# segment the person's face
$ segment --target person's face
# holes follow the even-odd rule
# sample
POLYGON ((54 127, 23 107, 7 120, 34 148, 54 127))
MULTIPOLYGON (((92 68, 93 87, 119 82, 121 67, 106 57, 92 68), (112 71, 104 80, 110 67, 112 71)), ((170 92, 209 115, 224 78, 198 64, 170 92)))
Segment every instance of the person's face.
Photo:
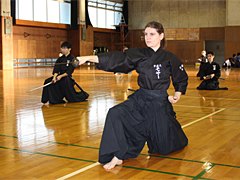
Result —
POLYGON ((66 47, 62 47, 61 50, 62 50, 62 54, 67 55, 70 53, 71 49, 70 47, 69 49, 66 47))
POLYGON ((215 56, 211 54, 208 54, 207 56, 208 60, 210 63, 214 61, 213 60, 215 56))
POLYGON ((206 56, 206 51, 202 51, 202 55, 205 56, 206 56))
POLYGON ((145 33, 145 41, 146 45, 156 51, 160 46, 161 41, 164 37, 164 34, 163 33, 159 34, 155 28, 147 27, 145 30, 144 35, 145 33))

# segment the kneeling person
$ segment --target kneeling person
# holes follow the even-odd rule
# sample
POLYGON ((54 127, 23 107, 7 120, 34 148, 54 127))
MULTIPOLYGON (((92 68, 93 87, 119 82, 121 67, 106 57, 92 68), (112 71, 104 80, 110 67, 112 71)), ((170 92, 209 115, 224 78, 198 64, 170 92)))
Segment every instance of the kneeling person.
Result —
POLYGON ((71 61, 75 58, 74 56, 70 54, 72 48, 72 44, 70 42, 66 41, 61 44, 62 56, 60 56, 57 60, 53 70, 53 76, 45 80, 44 84, 46 84, 50 82, 52 82, 53 83, 48 86, 44 87, 42 93, 42 97, 41 102, 45 104, 43 105, 55 104, 66 103, 63 99, 64 98, 69 102, 80 102, 85 100, 89 97, 87 93, 83 91, 77 92, 74 87, 75 83, 71 76, 74 71, 75 67, 71 64, 71 61))
POLYGON ((199 86, 196 88, 199 90, 213 90, 224 89, 228 89, 226 88, 219 88, 219 82, 218 80, 221 75, 220 65, 215 62, 213 62, 215 55, 213 51, 208 51, 207 54, 208 62, 203 64, 200 68, 199 74, 200 76, 200 80, 203 80, 199 86))

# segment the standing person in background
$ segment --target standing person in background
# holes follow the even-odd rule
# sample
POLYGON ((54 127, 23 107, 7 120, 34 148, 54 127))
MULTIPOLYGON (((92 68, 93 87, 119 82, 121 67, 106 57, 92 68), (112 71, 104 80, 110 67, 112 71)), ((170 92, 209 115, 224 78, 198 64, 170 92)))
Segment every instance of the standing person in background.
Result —
MULTIPOLYGON (((198 62, 202 63, 200 65, 201 68, 201 65, 207 62, 208 62, 208 60, 206 56, 206 51, 204 50, 201 51, 201 55, 198 59, 198 62)), ((200 77, 199 72, 200 72, 200 68, 198 74, 197 72, 197 77, 200 77)))
POLYGON ((59 57, 60 57, 64 54, 62 52, 59 52, 59 57))
POLYGON ((157 153, 165 155, 175 151, 181 150, 188 144, 188 140, 179 123, 176 119, 176 114, 173 110, 172 103, 178 102, 182 94, 185 94, 188 82, 188 76, 185 71, 183 65, 177 56, 170 52, 164 50, 165 44, 164 30, 162 24, 154 21, 147 24, 144 31, 146 44, 149 48, 131 48, 124 52, 116 51, 100 54, 96 56, 88 56, 78 57, 81 65, 87 61, 94 62, 99 69, 112 72, 119 72, 126 73, 135 70, 138 74, 138 85, 141 87, 128 97, 129 99, 109 109, 106 119, 99 151, 99 163, 105 163, 104 168, 108 170, 113 168, 117 165, 123 163, 124 159, 135 158, 139 155, 147 141, 149 153, 157 153), (168 95, 167 91, 172 80, 175 91, 174 95, 168 95))

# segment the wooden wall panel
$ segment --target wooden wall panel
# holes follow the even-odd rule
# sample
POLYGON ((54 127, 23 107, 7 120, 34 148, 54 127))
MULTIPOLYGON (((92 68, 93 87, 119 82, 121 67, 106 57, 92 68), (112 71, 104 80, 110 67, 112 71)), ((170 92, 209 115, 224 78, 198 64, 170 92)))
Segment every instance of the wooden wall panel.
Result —
POLYGON ((81 46, 81 54, 82 56, 87 55, 92 55, 93 53, 93 42, 82 42, 83 46, 81 46))
POLYGON ((94 32, 94 47, 102 46, 107 47, 110 52, 111 50, 111 33, 107 32, 94 32))
POLYGON ((240 26, 235 26, 233 27, 226 27, 225 30, 225 41, 228 42, 240 42, 240 26))
POLYGON ((232 57, 233 54, 238 54, 236 53, 240 52, 240 41, 238 42, 225 42, 225 59, 229 59, 227 58, 232 57))
MULTIPOLYGON (((79 56, 81 50, 83 55, 88 55, 92 54, 93 46, 103 46, 107 47, 110 52, 111 50, 111 34, 116 30, 107 30, 99 28, 88 27, 86 36, 87 36, 86 42, 81 40, 81 34, 80 30, 72 30, 68 28, 58 27, 47 27, 47 23, 45 27, 33 27, 33 25, 25 26, 23 24, 13 26, 13 58, 16 59, 39 58, 57 58, 60 50, 60 44, 64 41, 68 40, 73 44, 72 53, 75 56, 79 56), (29 34, 29 36, 25 35, 29 34)), ((240 26, 234 26, 230 27, 224 27, 200 28, 200 41, 168 41, 166 50, 168 50, 174 53, 186 64, 194 64, 204 46, 204 40, 225 40, 225 57, 227 58, 234 53, 238 53, 240 50, 239 43, 240 45, 240 26)), ((141 37, 145 38, 143 32, 140 28, 139 30, 133 30, 133 47, 146 47, 145 42, 141 40, 141 37)))
MULTIPOLYGON (((203 50, 204 46, 204 40, 224 40, 225 38, 225 28, 220 27, 218 28, 200 28, 200 40, 198 41, 193 41, 173 40, 168 40, 166 50, 167 50, 177 55, 181 60, 184 64, 189 64, 194 65, 197 60, 198 57, 201 56, 201 51, 203 50)), ((142 35, 143 36, 142 30, 134 30, 133 37, 134 43, 134 47, 146 47, 145 42, 140 40, 142 35)))
MULTIPOLYGON (((59 29, 49 28, 37 27, 19 26, 15 25, 17 26, 13 26, 13 48, 14 46, 13 57, 16 59, 29 59, 36 58, 40 59, 47 58, 57 58, 60 50, 60 45, 63 41, 67 41, 68 39, 68 29, 59 29)), ((76 41, 76 39, 73 40, 76 41)))
POLYGON ((13 59, 18 59, 18 39, 13 39, 13 59))
POLYGON ((68 33, 67 37, 68 35, 68 41, 72 43, 72 47, 71 54, 74 56, 79 56, 80 54, 80 49, 79 42, 80 38, 79 35, 79 31, 77 30, 68 30, 67 34, 68 33))
POLYGON ((28 46, 28 40, 23 40, 19 39, 17 42, 18 52, 18 59, 26 59, 28 56, 27 57, 28 53, 27 54, 28 46))
POLYGON ((176 49, 175 53, 184 64, 189 64, 194 65, 196 61, 195 58, 196 55, 195 54, 196 42, 182 41, 177 41, 175 46, 176 46, 175 50, 176 49))
POLYGON ((47 22, 40 22, 34 21, 24 20, 16 19, 16 24, 19 26, 36 27, 47 28, 66 29, 70 29, 70 25, 64 24, 51 23, 47 22))
POLYGON ((95 41, 94 40, 93 31, 93 27, 89 25, 87 29, 86 34, 87 38, 86 36, 86 41, 91 42, 95 41))
POLYGON ((176 43, 172 41, 166 41, 166 46, 165 50, 169 51, 175 54, 176 51, 175 46, 176 48, 176 43))
POLYGON ((147 47, 145 43, 143 30, 133 30, 133 47, 147 47))
POLYGON ((45 41, 46 45, 46 49, 45 58, 54 58, 58 57, 58 51, 55 55, 53 52, 54 50, 53 45, 53 41, 45 41))
POLYGON ((238 54, 236 53, 240 52, 240 26, 234 26, 230 27, 226 27, 225 30, 225 59, 229 59, 227 58, 232 57, 233 54, 238 54))
POLYGON ((93 28, 92 26, 88 26, 88 28, 86 30, 86 38, 85 40, 81 40, 83 39, 83 27, 86 27, 84 26, 79 26, 80 30, 79 28, 79 42, 80 50, 80 54, 77 54, 81 56, 91 55, 93 54, 94 46, 93 37, 94 35, 93 28))
POLYGON ((225 38, 225 28, 223 27, 214 27, 212 28, 200 28, 200 40, 224 40, 225 38))
POLYGON ((56 56, 57 59, 59 56, 58 57, 59 53, 60 51, 61 53, 61 47, 60 47, 63 41, 53 41, 53 56, 56 56))
POLYGON ((196 53, 195 58, 197 63, 197 59, 201 56, 201 51, 204 50, 204 45, 203 41, 199 41, 201 42, 196 42, 195 55, 196 53))
POLYGON ((30 40, 28 41, 27 42, 27 47, 28 45, 27 52, 27 57, 34 59, 36 58, 36 52, 37 54, 36 45, 37 44, 36 40, 30 40), (32 48, 29 48, 30 47, 32 48))

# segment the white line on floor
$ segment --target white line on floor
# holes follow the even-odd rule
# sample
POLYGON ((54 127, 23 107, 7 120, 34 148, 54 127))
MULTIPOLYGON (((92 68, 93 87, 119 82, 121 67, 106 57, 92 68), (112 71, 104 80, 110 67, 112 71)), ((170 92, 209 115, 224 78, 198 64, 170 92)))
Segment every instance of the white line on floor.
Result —
POLYGON ((64 180, 71 177, 83 172, 100 164, 101 163, 97 162, 93 164, 80 169, 76 171, 62 177, 55 180, 64 180))
POLYGON ((189 123, 182 126, 182 128, 184 128, 188 126, 198 122, 208 117, 218 113, 226 109, 227 108, 221 108, 221 109, 217 111, 207 115, 203 117, 189 123))

